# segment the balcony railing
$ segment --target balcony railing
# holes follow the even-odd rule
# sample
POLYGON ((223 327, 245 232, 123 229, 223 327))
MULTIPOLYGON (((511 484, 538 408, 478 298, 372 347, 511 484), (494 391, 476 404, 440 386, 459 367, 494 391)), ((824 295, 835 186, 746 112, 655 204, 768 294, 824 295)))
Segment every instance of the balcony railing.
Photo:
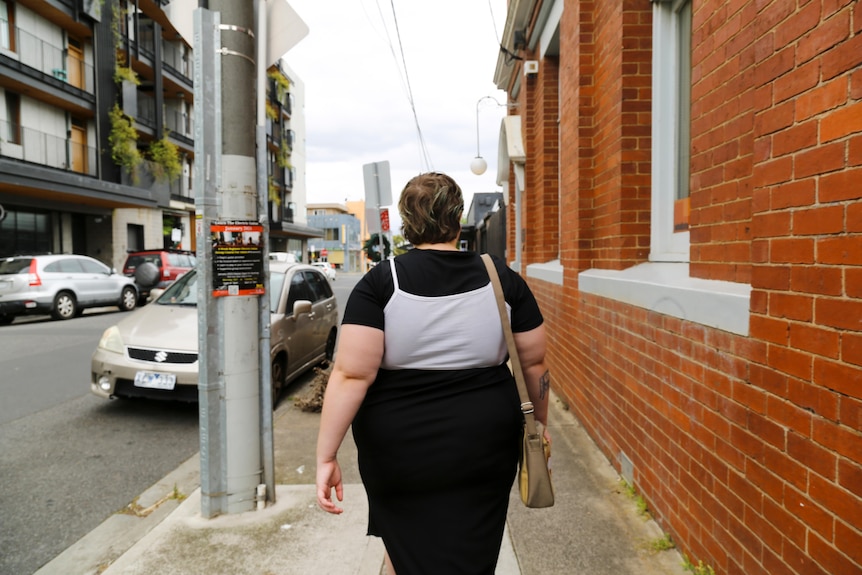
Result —
POLYGON ((137 91, 137 115, 136 120, 150 127, 155 127, 156 123, 156 102, 154 94, 140 90, 137 91))
POLYGON ((167 110, 165 116, 165 125, 172 133, 184 136, 193 140, 194 134, 194 130, 193 115, 174 110, 167 110))
POLYGON ((155 31, 153 21, 143 20, 139 23, 138 29, 139 33, 138 46, 142 53, 151 59, 153 58, 155 50, 155 31))
MULTIPOLYGON (((50 43, 20 28, 15 28, 16 40, 15 44, 18 61, 27 66, 66 82, 88 93, 94 93, 94 78, 93 67, 74 55, 69 54, 67 50, 50 43)), ((5 21, 0 21, 0 25, 9 24, 5 21)))
POLYGON ((0 121, 0 156, 7 157, 53 168, 95 176, 97 155, 95 148, 64 138, 59 137, 4 121, 0 121))
POLYGON ((295 133, 292 129, 288 129, 283 131, 282 136, 282 145, 286 145, 292 151, 294 146, 295 140, 295 133))
POLYGON ((178 74, 191 80, 193 76, 192 62, 188 53, 181 42, 170 42, 163 39, 162 44, 163 63, 169 68, 178 74))
POLYGON ((294 223, 294 214, 296 206, 295 202, 284 202, 283 207, 282 213, 283 221, 289 223, 294 223))

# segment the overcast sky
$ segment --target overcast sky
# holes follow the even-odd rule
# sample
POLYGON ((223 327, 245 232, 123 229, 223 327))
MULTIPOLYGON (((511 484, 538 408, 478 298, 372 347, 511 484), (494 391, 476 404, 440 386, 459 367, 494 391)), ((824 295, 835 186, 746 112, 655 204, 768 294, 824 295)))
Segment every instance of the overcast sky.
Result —
POLYGON ((452 175, 465 193, 465 213, 474 193, 499 191, 496 180, 498 128, 506 109, 486 99, 479 106, 479 149, 489 166, 484 176, 473 175, 468 166, 477 153, 477 100, 489 95, 505 104, 505 93, 496 89, 493 80, 506 14, 506 0, 344 0, 336 2, 316 0, 288 0, 309 28, 309 34, 283 57, 306 86, 307 202, 314 203, 364 199, 363 164, 384 161, 390 162, 393 203, 391 212, 397 212, 397 197, 409 177, 430 169, 452 175), (412 113, 406 81, 410 83, 418 124, 412 113), (419 128, 425 143, 427 162, 420 143, 419 128))

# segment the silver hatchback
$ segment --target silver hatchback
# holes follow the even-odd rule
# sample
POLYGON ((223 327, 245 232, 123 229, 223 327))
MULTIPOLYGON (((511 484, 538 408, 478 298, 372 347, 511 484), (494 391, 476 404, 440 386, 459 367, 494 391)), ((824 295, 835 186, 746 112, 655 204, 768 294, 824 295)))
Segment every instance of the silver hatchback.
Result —
POLYGON ((130 311, 136 307, 138 295, 133 279, 124 276, 95 259, 87 256, 68 254, 17 256, 0 259, 0 325, 10 324, 18 315, 49 314, 55 319, 64 320, 80 315, 85 308, 108 306, 117 306, 124 311, 130 311))

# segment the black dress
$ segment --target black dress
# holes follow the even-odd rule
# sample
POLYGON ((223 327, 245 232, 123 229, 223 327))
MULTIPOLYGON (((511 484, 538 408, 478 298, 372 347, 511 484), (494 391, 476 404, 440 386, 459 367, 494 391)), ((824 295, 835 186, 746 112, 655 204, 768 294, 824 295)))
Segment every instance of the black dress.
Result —
MULTIPOLYGON (((501 544, 509 497, 517 467, 521 421, 518 392, 506 365, 506 346, 487 273, 478 255, 470 252, 415 250, 375 267, 359 282, 348 300, 343 322, 383 329, 385 340, 383 364, 351 426, 358 451, 360 472, 369 500, 369 534, 382 537, 398 575, 439 574, 493 575, 501 544)), ((499 260, 495 260, 509 307, 514 331, 528 331, 542 324, 542 315, 525 282, 499 260)))

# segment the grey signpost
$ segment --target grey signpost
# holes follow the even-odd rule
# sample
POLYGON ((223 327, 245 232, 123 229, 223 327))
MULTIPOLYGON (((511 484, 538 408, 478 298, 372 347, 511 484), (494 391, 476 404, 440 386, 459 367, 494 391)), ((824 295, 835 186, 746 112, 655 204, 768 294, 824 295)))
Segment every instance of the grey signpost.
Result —
MULTIPOLYGON (((369 218, 368 227, 370 233, 375 228, 378 232, 381 261, 383 261, 385 253, 380 211, 382 207, 391 205, 392 201, 390 166, 388 161, 363 164, 363 175, 366 206, 374 206, 374 219, 369 218)), ((366 215, 371 211, 366 209, 366 215)))

